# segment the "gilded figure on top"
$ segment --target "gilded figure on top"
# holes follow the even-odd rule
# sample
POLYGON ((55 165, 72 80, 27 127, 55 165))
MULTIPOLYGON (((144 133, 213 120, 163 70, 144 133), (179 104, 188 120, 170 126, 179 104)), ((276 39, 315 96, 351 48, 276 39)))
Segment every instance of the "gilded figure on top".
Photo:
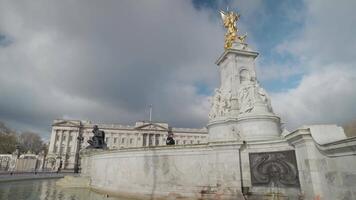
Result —
POLYGON ((225 49, 229 49, 231 48, 233 43, 237 40, 243 44, 246 37, 246 35, 242 36, 238 36, 237 31, 238 33, 237 24, 238 19, 239 21, 240 16, 239 14, 232 11, 228 12, 220 11, 221 17, 222 18, 224 27, 228 30, 227 31, 225 35, 225 43, 224 47, 225 49))

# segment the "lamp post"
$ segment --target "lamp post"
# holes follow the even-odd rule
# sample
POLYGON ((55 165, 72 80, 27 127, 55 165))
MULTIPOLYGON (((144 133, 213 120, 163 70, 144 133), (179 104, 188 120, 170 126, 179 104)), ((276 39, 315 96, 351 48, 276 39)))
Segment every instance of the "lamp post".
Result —
POLYGON ((84 139, 81 133, 81 131, 79 131, 79 136, 77 138, 77 148, 75 156, 75 160, 74 173, 79 173, 79 158, 80 154, 79 154, 81 146, 81 144, 84 139))

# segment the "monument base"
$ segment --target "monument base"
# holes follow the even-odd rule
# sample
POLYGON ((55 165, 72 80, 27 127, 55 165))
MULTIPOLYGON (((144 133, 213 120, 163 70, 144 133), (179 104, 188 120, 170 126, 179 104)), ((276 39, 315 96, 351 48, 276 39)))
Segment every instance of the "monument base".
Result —
POLYGON ((280 117, 270 114, 250 115, 246 114, 240 116, 236 118, 227 118, 219 119, 212 121, 207 125, 208 129, 209 137, 209 142, 237 141, 256 141, 277 140, 281 138, 280 117))
POLYGON ((101 151, 86 149, 81 152, 82 160, 82 176, 90 177, 90 188, 120 196, 134 195, 139 198, 148 197, 151 199, 164 198, 211 199, 243 199, 241 188, 240 162, 238 154, 240 145, 239 143, 230 144, 211 145, 207 144, 195 145, 167 146, 163 146, 143 148, 135 148, 101 151))

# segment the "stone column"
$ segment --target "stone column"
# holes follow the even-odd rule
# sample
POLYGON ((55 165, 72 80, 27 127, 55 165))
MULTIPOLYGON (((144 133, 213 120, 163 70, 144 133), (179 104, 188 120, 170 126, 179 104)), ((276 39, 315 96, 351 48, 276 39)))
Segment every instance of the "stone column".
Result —
POLYGON ((62 130, 58 132, 59 136, 59 139, 57 143, 58 143, 58 156, 62 156, 62 142, 63 138, 64 130, 62 130))
POLYGON ((109 142, 107 143, 107 147, 108 147, 112 148, 113 144, 114 137, 113 139, 112 133, 107 133, 106 136, 107 137, 109 142))
POLYGON ((160 144, 160 134, 156 134, 155 137, 155 146, 159 146, 160 144), (157 140, 157 145, 156 143, 157 140))
POLYGON ((147 132, 146 137, 146 146, 149 146, 149 134, 147 132))
POLYGON ((76 153, 77 149, 79 148, 77 142, 78 144, 77 139, 79 135, 79 128, 75 133, 71 133, 73 134, 72 146, 71 153, 76 153))
POLYGON ((161 136, 162 140, 161 144, 164 145, 166 140, 166 138, 165 134, 160 135, 162 136, 162 138, 161 136))
POLYGON ((56 135, 57 130, 53 128, 52 129, 50 144, 49 149, 49 154, 55 153, 54 152, 55 145, 56 139, 56 137, 57 133, 56 135))
POLYGON ((122 136, 121 140, 124 139, 124 142, 122 144, 123 147, 126 147, 126 134, 124 134, 126 133, 122 134, 122 136))
POLYGON ((112 147, 117 145, 114 143, 115 136, 115 133, 111 132, 110 135, 111 140, 110 138, 110 145, 111 143, 110 147, 112 148, 112 147))
POLYGON ((134 140, 131 144, 131 141, 132 137, 133 139, 132 134, 128 134, 128 146, 130 147, 134 146, 134 140))
POLYGON ((149 145, 147 146, 153 146, 154 145, 153 141, 154 135, 153 134, 149 134, 149 145))
POLYGON ((126 135, 127 141, 126 140, 127 147, 130 147, 131 143, 130 145, 130 138, 131 140, 130 134, 127 133, 126 135))
POLYGON ((67 134, 66 141, 65 140, 66 148, 66 153, 67 153, 69 145, 69 144, 70 140, 69 142, 70 136, 70 135, 74 134, 72 132, 72 130, 69 130, 67 134))
POLYGON ((134 135, 136 135, 135 144, 136 147, 139 147, 140 146, 139 141, 143 141, 142 140, 141 134, 137 133, 134 135))
POLYGON ((71 134, 71 130, 67 130, 66 135, 65 133, 66 137, 66 140, 64 142, 65 147, 64 148, 65 151, 64 154, 65 157, 63 161, 63 169, 65 169, 68 162, 69 162, 70 156, 70 152, 68 152, 69 144, 69 138, 71 134))
POLYGON ((73 161, 74 159, 74 172, 77 173, 78 173, 79 163, 79 152, 77 152, 79 149, 80 141, 78 141, 79 134, 80 128, 78 128, 75 133, 73 133, 72 147, 71 152, 72 150, 71 154, 72 153, 74 157, 73 161))
POLYGON ((147 144, 146 137, 147 139, 147 134, 146 133, 142 133, 142 146, 146 146, 147 144))
POLYGON ((119 149, 121 146, 121 142, 122 134, 120 131, 118 134, 118 144, 117 145, 119 149))

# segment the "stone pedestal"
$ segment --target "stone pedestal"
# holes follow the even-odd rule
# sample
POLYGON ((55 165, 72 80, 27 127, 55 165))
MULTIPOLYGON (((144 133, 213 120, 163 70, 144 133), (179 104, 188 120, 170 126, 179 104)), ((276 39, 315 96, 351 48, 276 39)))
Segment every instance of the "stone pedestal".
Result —
POLYGON ((237 124, 238 129, 241 133, 242 140, 247 141, 253 141, 274 140, 279 139, 281 130, 280 127, 280 118, 274 115, 254 115, 250 116, 246 115, 247 116, 243 116, 239 117, 237 124))
POLYGON ((215 90, 215 94, 212 100, 212 106, 209 118, 208 130, 210 143, 241 140, 242 141, 252 141, 275 140, 280 138, 281 131, 280 124, 280 118, 274 114, 271 105, 270 99, 265 91, 259 84, 256 77, 255 66, 255 59, 259 54, 250 50, 246 44, 240 43, 234 43, 233 48, 225 51, 219 58, 216 63, 219 67, 220 75, 220 87, 215 90))
MULTIPOLYGON (((241 143, 229 143, 209 145, 208 144, 171 146, 155 146, 143 148, 118 149, 107 151, 99 151, 95 149, 88 149, 81 151, 82 171, 81 176, 85 178, 90 177, 90 183, 89 187, 107 194, 111 196, 130 196, 140 199, 183 199, 183 197, 187 199, 243 199, 241 189, 241 176, 239 150, 241 143)), ((73 186, 81 186, 82 180, 78 180, 73 186)))

